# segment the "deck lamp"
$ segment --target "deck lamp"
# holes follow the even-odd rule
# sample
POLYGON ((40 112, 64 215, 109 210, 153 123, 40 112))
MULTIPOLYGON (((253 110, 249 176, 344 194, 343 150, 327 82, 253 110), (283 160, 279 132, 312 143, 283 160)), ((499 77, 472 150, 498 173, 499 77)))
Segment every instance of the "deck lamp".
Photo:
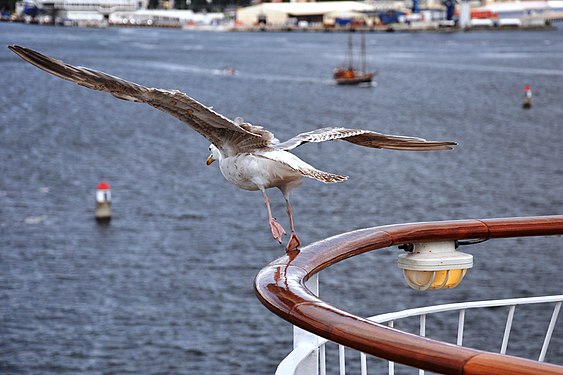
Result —
POLYGON ((445 242, 433 242, 402 245, 401 248, 408 252, 399 256, 398 263, 398 267, 403 269, 404 278, 409 286, 414 289, 418 290, 441 289, 454 288, 460 284, 468 269, 473 266, 473 256, 456 250, 456 241, 447 241, 445 242))

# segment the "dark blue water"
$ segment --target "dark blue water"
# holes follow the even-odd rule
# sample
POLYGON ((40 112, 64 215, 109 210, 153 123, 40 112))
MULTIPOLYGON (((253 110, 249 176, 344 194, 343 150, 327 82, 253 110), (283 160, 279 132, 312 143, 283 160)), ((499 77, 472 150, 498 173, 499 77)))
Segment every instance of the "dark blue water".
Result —
MULTIPOLYGON (((292 195, 297 228, 304 243, 363 227, 415 221, 558 214, 563 213, 563 30, 524 32, 413 34, 368 34, 369 62, 381 71, 373 88, 339 87, 330 82, 331 70, 343 60, 346 34, 299 33, 188 33, 177 30, 109 28, 97 30, 1 24, 0 30, 0 373, 13 374, 270 374, 291 348, 291 326, 266 310, 254 296, 252 281, 259 269, 284 252, 269 235, 262 195, 238 190, 226 183, 215 165, 205 167, 208 142, 175 119, 145 105, 124 102, 53 77, 23 62, 3 46, 14 43, 30 47, 77 65, 87 66, 148 85, 180 89, 230 118, 239 117, 273 131, 280 140, 317 127, 346 126, 461 143, 454 152, 417 153, 363 149, 344 142, 302 146, 295 152, 320 169, 351 176, 349 181, 332 186, 308 180, 292 195), (99 226, 93 219, 95 185, 102 180, 111 183, 114 218, 109 226, 99 226), (523 111, 521 104, 525 83, 534 89, 533 108, 523 111), (239 70, 235 77, 220 73, 228 65, 239 70)), ((488 298, 532 296, 561 293, 563 282, 560 237, 490 241, 465 250, 475 255, 475 266, 458 289, 431 293, 410 291, 395 266, 397 249, 366 255, 337 265, 321 274, 321 294, 329 301, 361 316, 425 305, 488 298)), ((522 322, 508 353, 536 358, 551 310, 517 311, 515 325, 522 322)), ((485 323, 485 333, 469 333, 467 344, 498 351, 506 312, 494 318, 487 315, 474 323, 485 323)), ((563 365, 563 326, 560 322, 546 360, 563 365)), ((283 225, 287 225, 282 195, 272 190, 273 211, 283 225)), ((452 319, 428 321, 427 333, 440 335, 452 319)))

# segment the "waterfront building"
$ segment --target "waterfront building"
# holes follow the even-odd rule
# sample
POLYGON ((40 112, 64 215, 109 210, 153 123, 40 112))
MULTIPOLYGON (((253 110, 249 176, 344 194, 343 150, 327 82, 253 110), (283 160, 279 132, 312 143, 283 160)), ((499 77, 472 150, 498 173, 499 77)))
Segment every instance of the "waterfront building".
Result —
POLYGON ((70 25, 101 26, 109 24, 116 25, 179 27, 186 24, 210 24, 223 22, 224 13, 195 13, 191 10, 167 9, 147 9, 149 0, 25 0, 18 3, 17 15, 28 22, 51 23, 70 25))
POLYGON ((296 25, 301 24, 321 24, 329 22, 340 16, 347 17, 351 15, 366 14, 381 9, 396 9, 405 7, 403 1, 360 2, 354 1, 326 1, 322 2, 301 2, 279 3, 262 3, 260 4, 238 9, 236 13, 237 24, 250 26, 261 24, 272 26, 283 26, 292 24, 296 25))
POLYGON ((42 23, 88 22, 100 22, 107 21, 112 13, 118 12, 133 11, 146 8, 149 0, 24 0, 22 9, 24 14, 22 16, 27 22, 36 21, 42 23))

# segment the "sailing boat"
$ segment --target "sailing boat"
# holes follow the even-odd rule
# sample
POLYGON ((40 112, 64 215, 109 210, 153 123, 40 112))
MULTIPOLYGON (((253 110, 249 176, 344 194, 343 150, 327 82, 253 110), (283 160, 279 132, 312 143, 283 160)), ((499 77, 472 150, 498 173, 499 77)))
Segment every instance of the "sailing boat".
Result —
POLYGON ((354 56, 352 38, 352 33, 349 33, 348 49, 347 54, 347 64, 344 66, 336 68, 333 73, 333 77, 338 85, 353 85, 363 83, 370 83, 375 73, 367 72, 366 65, 366 57, 365 34, 362 32, 360 58, 361 70, 357 70, 354 66, 354 56))

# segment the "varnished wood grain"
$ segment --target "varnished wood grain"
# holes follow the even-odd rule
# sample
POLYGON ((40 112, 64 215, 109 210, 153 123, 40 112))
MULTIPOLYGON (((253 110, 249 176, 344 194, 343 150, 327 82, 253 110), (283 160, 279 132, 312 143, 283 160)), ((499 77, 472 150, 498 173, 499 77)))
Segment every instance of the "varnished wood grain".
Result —
POLYGON ((484 374, 507 375, 521 374, 534 375, 554 375, 563 373, 563 367, 544 363, 542 366, 538 366, 538 362, 530 360, 520 359, 517 362, 512 360, 514 357, 504 356, 499 354, 489 353, 482 353, 472 358, 465 364, 463 374, 466 375, 480 375, 484 374))

